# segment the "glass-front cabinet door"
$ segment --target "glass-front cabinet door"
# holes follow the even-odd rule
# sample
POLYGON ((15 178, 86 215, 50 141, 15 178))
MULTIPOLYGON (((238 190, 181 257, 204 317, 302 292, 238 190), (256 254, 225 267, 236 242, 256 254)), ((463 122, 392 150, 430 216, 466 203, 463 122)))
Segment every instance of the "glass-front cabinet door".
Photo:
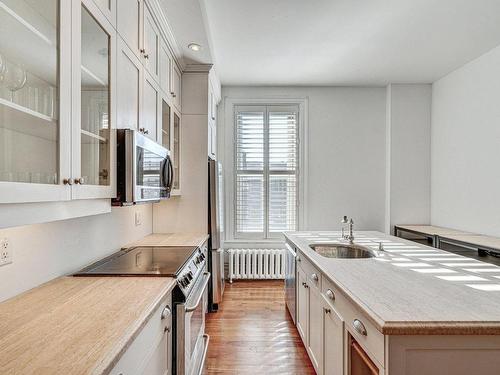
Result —
POLYGON ((65 184, 71 177, 70 153, 71 139, 70 130, 71 100, 71 2, 62 0, 1 0, 0 9, 0 203, 58 201, 71 199, 71 188, 65 184))
POLYGON ((116 140, 115 130, 114 92, 113 87, 115 83, 113 58, 116 44, 116 35, 112 26, 91 0, 83 0, 74 13, 73 23, 75 35, 80 35, 80 40, 73 40, 73 61, 79 61, 80 69, 74 69, 73 81, 74 85, 73 118, 74 127, 73 142, 73 172, 74 177, 73 199, 96 198, 111 198, 114 194, 115 188, 112 170, 115 159, 114 151, 116 140))
POLYGON ((173 195, 179 195, 181 187, 180 183, 181 163, 181 152, 180 148, 181 140, 181 119, 180 115, 175 111, 173 115, 173 139, 171 153, 173 158, 174 176, 172 187, 173 191, 173 195))

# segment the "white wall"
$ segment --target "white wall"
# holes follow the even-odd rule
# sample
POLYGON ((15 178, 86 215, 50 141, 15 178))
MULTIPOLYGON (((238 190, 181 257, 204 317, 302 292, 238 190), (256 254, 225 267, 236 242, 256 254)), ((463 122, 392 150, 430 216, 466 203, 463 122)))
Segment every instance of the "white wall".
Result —
POLYGON ((113 208, 111 213, 48 223, 17 227, 0 230, 0 238, 8 238, 13 254, 13 264, 0 267, 0 301, 4 300, 59 276, 77 271, 88 264, 120 249, 120 247, 138 239, 152 232, 152 209, 151 204, 132 207, 113 208), (140 212, 142 219, 142 225, 135 227, 135 212, 140 212))
POLYGON ((430 220, 430 188, 431 166, 430 159, 431 113, 432 90, 430 84, 392 84, 387 87, 387 130, 386 134, 388 138, 387 147, 387 169, 386 216, 386 232, 392 232, 395 224, 428 224, 430 220))
POLYGON ((496 236, 500 236, 500 82, 500 46, 434 83, 432 95, 432 132, 431 161, 432 168, 431 187, 432 191, 431 208, 431 220, 433 224, 496 236))
MULTIPOLYGON (((239 98, 253 99, 272 98, 308 98, 308 115, 307 154, 305 158, 307 165, 307 193, 304 204, 307 205, 304 229, 339 229, 341 216, 346 215, 354 218, 356 230, 384 230, 385 206, 385 106, 386 88, 313 87, 223 87, 222 98, 239 98)), ((219 123, 218 132, 226 132, 224 154, 219 153, 222 159, 232 158, 233 144, 229 129, 234 124, 219 123)), ((221 112, 233 110, 221 108, 221 112)), ((226 184, 226 191, 231 187, 226 184)), ((229 175, 226 181, 230 181, 229 175)))

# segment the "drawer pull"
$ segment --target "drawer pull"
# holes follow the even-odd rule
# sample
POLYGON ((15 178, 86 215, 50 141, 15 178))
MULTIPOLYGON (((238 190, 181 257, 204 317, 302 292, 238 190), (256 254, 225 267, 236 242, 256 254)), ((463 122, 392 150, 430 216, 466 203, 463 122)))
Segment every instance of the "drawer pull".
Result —
POLYGON ((354 319, 353 324, 354 329, 360 334, 364 336, 367 336, 367 332, 365 327, 363 323, 359 320, 358 319, 354 319))
POLYGON ((326 292, 326 295, 330 300, 335 301, 335 296, 334 292, 330 289, 329 288, 326 292))
POLYGON ((312 279, 317 282, 319 279, 318 275, 315 273, 314 272, 311 276, 312 279))
POLYGON ((162 312, 161 316, 161 320, 163 320, 167 318, 171 315, 171 310, 169 306, 166 306, 162 312))

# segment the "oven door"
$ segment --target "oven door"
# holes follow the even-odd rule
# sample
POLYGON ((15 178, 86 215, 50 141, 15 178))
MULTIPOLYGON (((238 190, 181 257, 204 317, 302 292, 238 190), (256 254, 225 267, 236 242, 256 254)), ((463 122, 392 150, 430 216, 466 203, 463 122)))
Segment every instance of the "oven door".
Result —
POLYGON ((202 373, 205 360, 209 337, 205 333, 205 315, 207 311, 208 297, 207 287, 210 280, 210 273, 206 272, 199 276, 190 295, 184 304, 177 305, 177 351, 176 355, 177 361, 177 374, 182 375, 197 375, 202 373))
POLYGON ((173 179, 173 170, 168 150, 139 133, 135 132, 134 153, 134 174, 133 178, 134 184, 134 202, 158 201, 169 197, 173 179))

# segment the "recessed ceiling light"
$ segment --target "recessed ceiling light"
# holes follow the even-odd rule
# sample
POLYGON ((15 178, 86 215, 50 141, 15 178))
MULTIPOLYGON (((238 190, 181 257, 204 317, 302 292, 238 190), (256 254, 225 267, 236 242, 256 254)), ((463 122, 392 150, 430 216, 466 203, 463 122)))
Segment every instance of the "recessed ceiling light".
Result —
POLYGON ((199 44, 195 43, 190 43, 188 46, 188 48, 194 51, 199 51, 201 50, 201 46, 199 44))

